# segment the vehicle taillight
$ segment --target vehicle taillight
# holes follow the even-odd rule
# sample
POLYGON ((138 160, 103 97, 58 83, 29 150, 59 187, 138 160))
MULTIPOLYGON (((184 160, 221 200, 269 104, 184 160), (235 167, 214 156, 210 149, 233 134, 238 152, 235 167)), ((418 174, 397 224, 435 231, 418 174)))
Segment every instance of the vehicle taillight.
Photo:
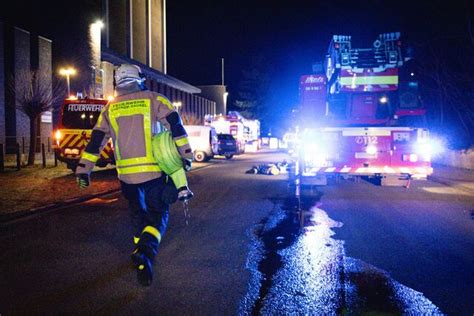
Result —
POLYGON ((63 135, 62 134, 60 130, 56 130, 53 134, 53 136, 56 146, 59 146, 60 141, 63 135))
POLYGON ((62 134, 60 130, 56 130, 55 134, 54 132, 54 137, 57 142, 60 142, 58 141, 62 138, 62 134))

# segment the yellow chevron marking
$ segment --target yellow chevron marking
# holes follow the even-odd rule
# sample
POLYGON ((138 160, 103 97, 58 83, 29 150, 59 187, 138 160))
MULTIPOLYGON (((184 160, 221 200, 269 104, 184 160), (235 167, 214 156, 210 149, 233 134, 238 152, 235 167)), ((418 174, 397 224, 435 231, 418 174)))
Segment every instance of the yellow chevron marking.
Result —
POLYGON ((75 147, 76 143, 77 145, 78 143, 79 142, 83 139, 80 136, 76 135, 76 138, 67 146, 71 147, 75 147))
POLYGON ((69 140, 76 135, 73 134, 68 134, 68 135, 64 140, 60 142, 60 146, 61 148, 65 146, 69 141, 69 140))

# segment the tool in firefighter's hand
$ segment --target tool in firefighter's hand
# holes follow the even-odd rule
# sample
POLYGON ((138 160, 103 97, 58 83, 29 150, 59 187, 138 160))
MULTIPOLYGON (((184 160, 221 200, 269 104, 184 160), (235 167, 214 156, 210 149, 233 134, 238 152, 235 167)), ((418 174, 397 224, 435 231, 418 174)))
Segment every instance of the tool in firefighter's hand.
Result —
POLYGON ((81 189, 87 188, 90 184, 90 176, 87 174, 77 174, 76 177, 76 181, 78 185, 81 189))
POLYGON ((189 211, 189 200, 185 199, 187 200, 183 200, 183 208, 184 212, 185 220, 186 225, 189 225, 190 212, 189 211))

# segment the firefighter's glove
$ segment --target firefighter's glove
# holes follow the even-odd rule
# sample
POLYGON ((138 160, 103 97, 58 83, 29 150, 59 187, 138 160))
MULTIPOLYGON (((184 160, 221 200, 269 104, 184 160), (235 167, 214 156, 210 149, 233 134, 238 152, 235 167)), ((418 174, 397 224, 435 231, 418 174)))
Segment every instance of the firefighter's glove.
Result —
POLYGON ((170 178, 167 183, 165 185, 162 194, 161 199, 164 203, 169 205, 174 203, 177 201, 178 197, 178 191, 175 186, 172 180, 170 178))
POLYGON ((184 158, 182 158, 183 163, 183 167, 185 171, 190 171, 192 167, 192 160, 184 158))
POLYGON ((87 188, 90 184, 90 178, 89 174, 77 174, 76 177, 76 181, 78 185, 81 189, 83 189, 87 188))

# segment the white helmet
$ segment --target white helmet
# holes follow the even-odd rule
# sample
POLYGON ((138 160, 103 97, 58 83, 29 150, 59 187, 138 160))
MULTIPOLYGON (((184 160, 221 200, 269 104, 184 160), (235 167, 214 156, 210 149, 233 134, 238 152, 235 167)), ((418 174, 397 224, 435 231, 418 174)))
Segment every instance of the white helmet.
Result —
POLYGON ((119 87, 128 85, 134 82, 138 82, 140 85, 144 80, 144 78, 141 70, 138 66, 131 64, 122 64, 116 69, 115 74, 115 83, 116 87, 119 87))

